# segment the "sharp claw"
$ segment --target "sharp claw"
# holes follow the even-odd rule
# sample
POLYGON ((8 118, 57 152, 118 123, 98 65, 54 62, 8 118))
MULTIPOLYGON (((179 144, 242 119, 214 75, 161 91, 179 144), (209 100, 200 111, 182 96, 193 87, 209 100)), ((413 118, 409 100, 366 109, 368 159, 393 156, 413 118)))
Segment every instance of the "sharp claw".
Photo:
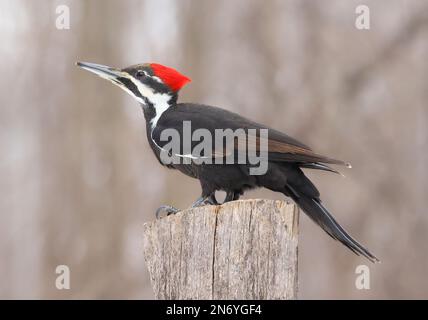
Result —
POLYGON ((216 197, 210 197, 206 199, 203 203, 207 205, 218 205, 218 203, 216 199, 214 198, 216 197))
POLYGON ((165 214, 168 216, 172 214, 175 214, 180 211, 180 210, 174 207, 167 205, 161 205, 156 211, 155 216, 156 214, 156 219, 160 219, 161 217, 160 215, 162 211, 164 211, 168 214, 165 214))
MULTIPOLYGON (((198 207, 206 205, 218 205, 218 203, 214 195, 211 195, 205 198, 200 198, 190 207, 193 208, 198 207)), ((172 214, 175 214, 180 211, 180 210, 172 206, 166 205, 162 205, 157 209, 155 215, 157 220, 161 218, 161 214, 162 212, 166 212, 166 216, 168 216, 172 214)))
POLYGON ((211 195, 204 198, 202 197, 196 200, 191 206, 191 208, 202 207, 200 206, 211 205, 218 205, 218 203, 214 195, 211 195))

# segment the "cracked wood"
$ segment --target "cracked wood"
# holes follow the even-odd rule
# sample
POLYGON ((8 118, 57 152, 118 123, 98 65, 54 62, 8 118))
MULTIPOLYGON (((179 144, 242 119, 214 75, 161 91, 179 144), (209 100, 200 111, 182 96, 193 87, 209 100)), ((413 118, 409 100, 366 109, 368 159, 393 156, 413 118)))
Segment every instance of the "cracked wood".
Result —
POLYGON ((297 295, 297 274, 298 210, 296 205, 282 201, 262 200, 240 200, 217 206, 208 206, 186 210, 165 218, 144 224, 143 245, 146 264, 149 270, 152 285, 156 299, 295 299, 297 295))

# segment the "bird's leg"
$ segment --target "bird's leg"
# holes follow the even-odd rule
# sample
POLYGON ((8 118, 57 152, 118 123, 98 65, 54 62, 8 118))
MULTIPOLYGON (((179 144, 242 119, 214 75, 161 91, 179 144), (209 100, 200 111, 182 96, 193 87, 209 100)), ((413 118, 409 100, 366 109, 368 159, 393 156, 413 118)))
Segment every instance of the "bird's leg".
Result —
POLYGON ((200 207, 200 206, 209 205, 218 205, 218 203, 215 197, 215 193, 212 193, 207 196, 202 196, 195 201, 191 206, 191 208, 200 207))
MULTIPOLYGON (((192 204, 190 208, 201 207, 199 206, 210 205, 218 205, 218 202, 216 201, 215 194, 213 193, 207 196, 203 196, 199 198, 192 204)), ((162 212, 166 212, 167 217, 168 216, 172 214, 175 214, 181 210, 169 205, 161 205, 156 211, 156 218, 159 219, 162 212)))
POLYGON ((233 191, 227 191, 226 196, 223 203, 229 202, 234 200, 234 198, 235 192, 233 191))
POLYGON ((238 200, 240 197, 241 193, 238 191, 227 191, 225 199, 223 203, 229 202, 231 201, 238 200))

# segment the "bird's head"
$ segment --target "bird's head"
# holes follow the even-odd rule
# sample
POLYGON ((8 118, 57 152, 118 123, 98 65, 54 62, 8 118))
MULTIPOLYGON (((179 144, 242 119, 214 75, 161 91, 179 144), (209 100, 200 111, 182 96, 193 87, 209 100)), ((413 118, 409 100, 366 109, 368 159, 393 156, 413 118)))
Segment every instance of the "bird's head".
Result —
POLYGON ((156 63, 148 63, 135 65, 122 69, 118 69, 94 63, 80 62, 75 63, 80 67, 94 73, 120 87, 132 96, 138 101, 144 105, 157 109, 166 103, 169 105, 176 102, 178 91, 186 84, 192 80, 183 75, 176 70, 156 63))

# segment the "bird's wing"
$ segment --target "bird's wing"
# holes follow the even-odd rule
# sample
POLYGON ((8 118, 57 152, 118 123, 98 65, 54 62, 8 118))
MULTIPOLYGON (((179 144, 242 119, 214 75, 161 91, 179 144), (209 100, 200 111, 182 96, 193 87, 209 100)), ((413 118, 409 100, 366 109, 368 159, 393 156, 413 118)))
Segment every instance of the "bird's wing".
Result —
MULTIPOLYGON (((307 146, 295 139, 279 131, 257 123, 247 119, 235 113, 230 112, 226 110, 214 107, 194 104, 179 104, 174 107, 164 112, 158 121, 157 126, 153 131, 152 136, 155 142, 161 147, 167 143, 160 140, 160 133, 165 129, 174 129, 179 132, 180 136, 185 136, 185 130, 183 130, 183 124, 186 120, 190 126, 190 131, 192 134, 198 129, 204 129, 209 131, 214 138, 216 129, 226 130, 230 129, 235 132, 239 129, 243 129, 244 133, 235 137, 232 146, 233 150, 225 144, 224 149, 216 149, 213 144, 211 154, 204 156, 219 157, 224 157, 229 155, 234 152, 260 151, 260 146, 267 146, 268 157, 270 161, 281 161, 301 163, 325 163, 343 165, 348 165, 346 162, 323 156, 314 152, 307 146), (260 129, 266 129, 268 133, 267 138, 260 134, 260 129), (247 143, 249 141, 256 141, 253 144, 247 143)), ((199 141, 191 141, 192 148, 199 143, 199 141)))

